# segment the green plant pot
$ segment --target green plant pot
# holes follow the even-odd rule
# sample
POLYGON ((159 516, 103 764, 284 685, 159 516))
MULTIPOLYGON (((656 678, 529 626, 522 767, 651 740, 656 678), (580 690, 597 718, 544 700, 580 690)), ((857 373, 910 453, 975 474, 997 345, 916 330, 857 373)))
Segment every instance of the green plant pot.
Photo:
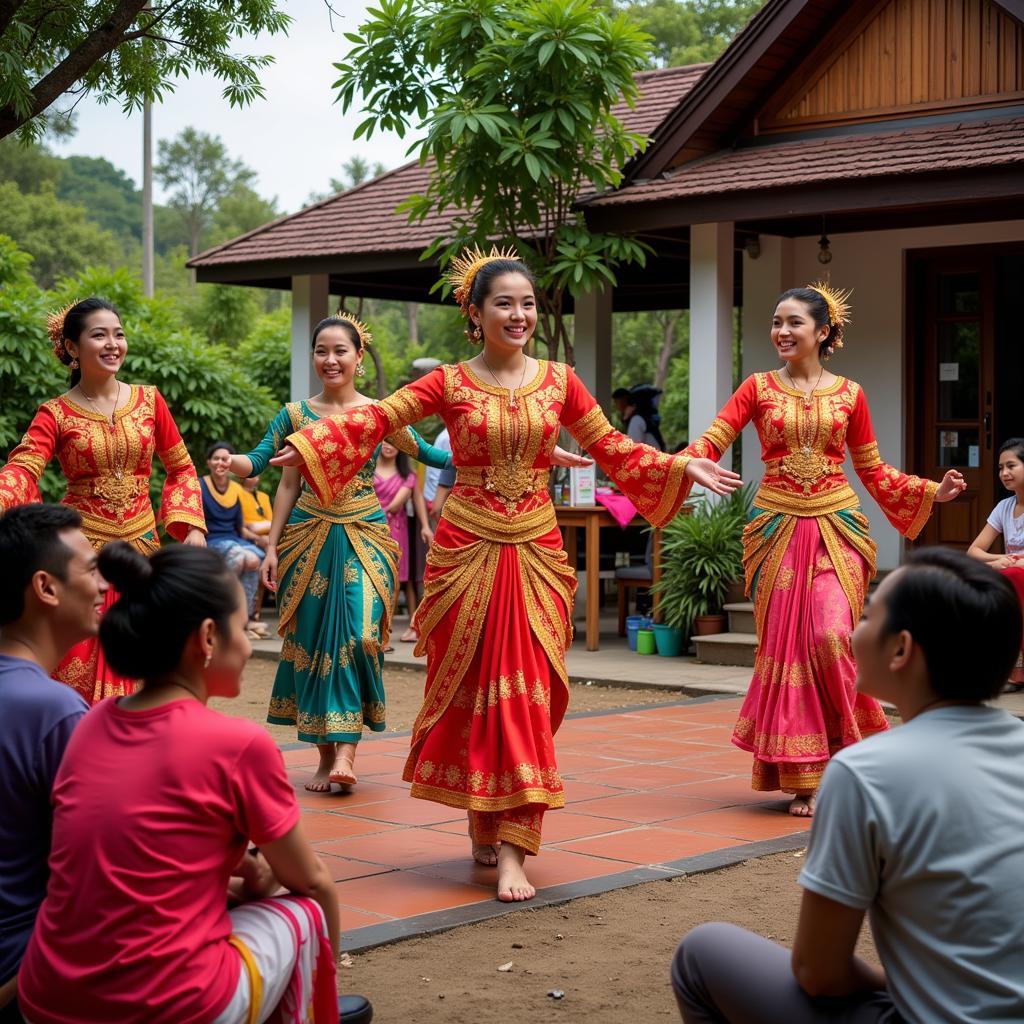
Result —
POLYGON ((656 652, 656 644, 654 631, 643 629, 637 632, 637 653, 641 655, 654 655, 656 652))
POLYGON ((685 639, 685 632, 677 628, 659 624, 654 624, 653 630, 657 653, 662 656, 669 657, 681 656, 685 639))

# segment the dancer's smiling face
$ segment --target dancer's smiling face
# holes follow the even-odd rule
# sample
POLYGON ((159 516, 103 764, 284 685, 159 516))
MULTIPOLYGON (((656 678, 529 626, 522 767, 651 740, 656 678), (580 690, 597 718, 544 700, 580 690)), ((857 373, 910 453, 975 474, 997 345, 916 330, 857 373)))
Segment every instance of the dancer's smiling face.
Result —
POLYGON ((780 359, 787 363, 804 360, 816 356, 822 343, 829 334, 828 326, 817 327, 808 307, 805 303, 795 298, 788 298, 779 303, 773 316, 771 331, 771 339, 780 359))
POLYGON ((348 328, 340 326, 329 326, 319 332, 313 346, 313 360, 315 372, 326 388, 337 388, 351 382, 362 359, 363 354, 357 340, 348 328))
POLYGON ((534 287, 530 280, 521 273, 510 272, 496 276, 490 283, 489 291, 483 300, 481 306, 470 305, 470 319, 482 328, 485 342, 507 348, 523 348, 534 333, 537 320, 537 308, 534 287))
POLYGON ((66 349, 72 357, 78 359, 83 376, 93 380, 116 374, 123 364, 127 349, 125 333, 118 315, 110 310, 100 309, 88 315, 78 339, 66 341, 66 349))

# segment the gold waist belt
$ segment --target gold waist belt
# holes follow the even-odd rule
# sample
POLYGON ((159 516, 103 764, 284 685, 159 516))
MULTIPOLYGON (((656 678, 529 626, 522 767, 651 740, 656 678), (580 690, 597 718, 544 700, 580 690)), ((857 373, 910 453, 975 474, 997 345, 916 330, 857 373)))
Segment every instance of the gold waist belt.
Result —
POLYGON ((381 506, 376 494, 372 491, 354 496, 343 491, 328 508, 324 508, 314 494, 304 488, 295 506, 302 511, 337 524, 349 523, 364 519, 369 513, 381 511, 381 506))
POLYGON ((509 515, 473 504, 461 497, 457 492, 453 492, 443 506, 443 517, 456 526, 484 540, 504 544, 525 544, 542 537, 557 526, 553 504, 549 501, 531 511, 518 515, 509 515))
POLYGON ((758 508, 787 515, 802 517, 815 517, 859 506, 859 500, 847 482, 842 485, 814 494, 809 494, 763 485, 758 490, 753 503, 758 508))
POLYGON ((514 505, 530 494, 548 490, 549 469, 536 469, 518 464, 504 464, 497 466, 472 466, 458 467, 456 479, 457 484, 482 488, 497 495, 507 506, 514 505))
POLYGON ((67 486, 67 494, 82 497, 96 497, 112 503, 121 504, 136 496, 149 493, 149 476, 128 475, 119 477, 107 476, 69 482, 67 486))

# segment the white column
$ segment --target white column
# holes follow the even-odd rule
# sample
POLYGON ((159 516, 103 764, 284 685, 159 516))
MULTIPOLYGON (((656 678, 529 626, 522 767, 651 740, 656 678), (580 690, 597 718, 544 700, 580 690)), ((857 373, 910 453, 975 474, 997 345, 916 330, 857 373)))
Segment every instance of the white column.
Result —
MULTIPOLYGON (((734 233, 732 221, 690 226, 690 369, 689 392, 689 440, 694 440, 707 430, 717 413, 732 393, 732 351, 733 345, 734 233)), ((722 460, 722 466, 731 467, 731 455, 727 453, 722 460)))
POLYGON ((610 288, 603 287, 578 296, 575 301, 574 326, 574 345, 575 369, 581 380, 603 408, 609 409, 611 402, 612 293, 610 288))
MULTIPOLYGON (((778 360, 770 339, 771 319, 778 296, 794 284, 794 245, 792 239, 762 234, 760 238, 760 255, 754 260, 745 252, 743 258, 742 357, 742 374, 744 378, 756 372, 763 372, 778 365, 778 360)), ((758 483, 763 473, 763 464, 760 458, 760 442, 754 425, 750 424, 743 431, 743 457, 742 473, 744 480, 758 483)))
POLYGON ((316 392, 311 353, 312 330, 319 321, 328 315, 328 274, 292 276, 292 336, 290 370, 290 393, 292 401, 302 401, 316 392))

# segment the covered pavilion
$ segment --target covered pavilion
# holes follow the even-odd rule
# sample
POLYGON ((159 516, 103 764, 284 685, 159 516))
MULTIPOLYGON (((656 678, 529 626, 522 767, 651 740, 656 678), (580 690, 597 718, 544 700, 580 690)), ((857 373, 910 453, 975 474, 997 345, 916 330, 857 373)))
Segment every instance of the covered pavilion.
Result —
MULTIPOLYGON (((652 135, 650 147, 627 167, 620 188, 579 199, 587 221, 597 229, 633 232, 655 248, 646 268, 622 270, 616 289, 579 297, 575 310, 577 370, 604 405, 609 401, 612 310, 690 308, 690 437, 705 430, 732 390, 734 308, 742 310, 744 374, 774 365, 766 328, 775 298, 784 288, 825 277, 854 291, 854 325, 835 369, 865 385, 883 457, 895 464, 935 478, 956 465, 970 482, 966 498, 941 508, 923 535, 927 542, 967 544, 997 499, 994 465, 1000 437, 1024 434, 1024 405, 1018 396, 1024 368, 1018 295, 1024 270, 1024 0, 770 0, 714 64, 643 72, 639 107, 617 111, 629 127, 652 135)), ((332 294, 430 302, 437 271, 418 259, 424 247, 446 229, 444 216, 409 225, 394 207, 424 185, 429 170, 413 163, 203 253, 191 262, 200 281, 282 288, 293 291, 292 393, 310 393, 309 334, 332 294)), ((874 516, 881 568, 898 565, 902 543, 893 529, 874 516)), ((746 437, 745 451, 758 451, 756 436, 746 437)))

